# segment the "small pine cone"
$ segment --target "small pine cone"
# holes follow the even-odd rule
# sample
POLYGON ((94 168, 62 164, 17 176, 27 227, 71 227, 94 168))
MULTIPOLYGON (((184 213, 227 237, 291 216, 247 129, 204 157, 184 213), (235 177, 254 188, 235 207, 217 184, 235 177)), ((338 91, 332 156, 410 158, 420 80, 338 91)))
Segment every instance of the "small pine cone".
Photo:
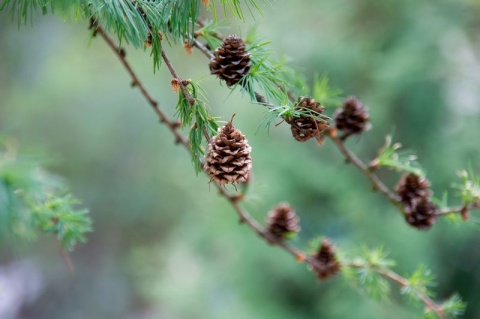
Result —
POLYGON ((412 203, 408 206, 406 208, 407 215, 405 217, 407 223, 416 228, 423 230, 428 230, 437 220, 438 212, 437 208, 427 197, 420 198, 414 199, 412 203))
POLYGON ((267 217, 266 226, 267 231, 274 236, 279 239, 287 239, 291 235, 299 232, 300 228, 298 224, 299 223, 299 219, 296 214, 292 207, 291 207, 286 203, 282 203, 269 212, 267 217))
POLYGON ((251 149, 245 136, 229 122, 226 125, 218 129, 218 134, 210 139, 208 146, 204 170, 209 174, 210 178, 221 185, 228 184, 244 183, 248 181, 250 171, 252 166, 251 154, 251 149))
POLYGON ((221 79, 225 81, 229 87, 234 85, 240 81, 250 71, 252 62, 250 58, 251 54, 246 51, 244 41, 240 38, 234 35, 230 35, 229 37, 225 38, 221 46, 214 51, 214 56, 209 63, 210 73, 216 75, 221 79))
POLYGON ((319 279, 323 280, 327 279, 332 276, 339 272, 341 266, 337 259, 334 246, 327 238, 324 238, 317 253, 312 257, 315 259, 316 263, 313 269, 319 279))
POLYGON ((396 191, 400 198, 402 202, 408 206, 416 199, 424 198, 428 198, 432 193, 430 189, 429 190, 430 185, 429 181, 425 178, 411 173, 402 175, 402 176, 396 187, 396 191))
POLYGON ((368 110, 356 97, 350 97, 344 101, 342 108, 337 110, 334 116, 336 123, 336 128, 344 132, 345 137, 354 134, 359 134, 368 130, 372 127, 369 122, 369 117, 368 110))
POLYGON ((315 100, 309 97, 299 97, 294 110, 303 113, 297 117, 285 118, 286 122, 291 125, 292 136, 298 141, 304 142, 314 137, 320 142, 322 138, 322 134, 329 126, 327 118, 321 113, 326 109, 315 100))

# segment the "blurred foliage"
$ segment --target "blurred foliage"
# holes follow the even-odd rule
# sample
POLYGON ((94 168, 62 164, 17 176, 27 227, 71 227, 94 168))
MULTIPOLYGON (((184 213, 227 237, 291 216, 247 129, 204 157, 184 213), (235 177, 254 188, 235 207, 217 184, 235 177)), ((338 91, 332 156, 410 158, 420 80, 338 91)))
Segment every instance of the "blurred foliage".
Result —
POLYGON ((390 300, 390 296, 391 284, 378 270, 384 271, 389 269, 395 265, 394 261, 388 258, 388 256, 382 247, 375 249, 371 249, 363 248, 363 256, 357 258, 351 263, 361 267, 353 267, 342 270, 347 281, 348 282, 354 284, 359 290, 363 291, 377 299, 382 299, 386 301, 390 300))
MULTIPOLYGON (((120 42, 130 43, 137 48, 146 48, 150 47, 155 69, 159 67, 161 59, 161 49, 162 45, 160 37, 152 36, 161 32, 168 42, 175 42, 179 39, 183 41, 194 33, 195 24, 200 12, 201 1, 195 0, 174 1, 128 0, 111 1, 91 0, 4 0, 0 7, 0 12, 8 12, 20 25, 29 23, 33 24, 33 16, 40 12, 45 15, 50 12, 55 13, 67 18, 93 17, 99 25, 115 34, 120 42)), ((249 12, 256 11, 262 11, 261 0, 213 0, 205 2, 205 6, 211 7, 217 21, 217 9, 216 2, 220 2, 225 18, 228 11, 234 16, 244 20, 242 2, 247 3, 249 12)))
MULTIPOLYGON (((351 318, 417 318, 420 312, 405 306, 400 295, 392 294, 392 303, 377 302, 343 284, 339 277, 318 284, 312 275, 283 252, 260 241, 248 228, 239 225, 228 204, 218 197, 205 176, 196 176, 185 151, 175 145, 167 129, 159 125, 140 94, 128 88, 130 80, 107 47, 100 41, 93 41, 87 49, 87 24, 69 24, 50 16, 34 18, 34 27, 18 29, 6 15, 0 15, 0 126, 11 136, 17 136, 23 146, 45 148, 51 156, 62 159, 51 168, 70 181, 72 189, 94 213, 95 229, 86 245, 80 245, 72 257, 78 272, 72 277, 61 261, 51 257, 58 244, 42 240, 28 255, 16 253, 9 241, 0 241, 0 262, 6 263, 14 259, 30 257, 48 282, 39 298, 23 306, 18 318, 206 318, 351 318)), ((314 74, 328 74, 330 87, 341 88, 344 95, 356 95, 369 107, 373 129, 359 138, 349 140, 347 145, 367 161, 373 159, 386 134, 395 129, 395 140, 417 153, 437 195, 450 188, 456 172, 471 164, 478 173, 480 118, 478 36, 480 5, 474 0, 408 1, 322 1, 306 0, 301 5, 295 2, 276 2, 255 20, 260 36, 273 40, 269 47, 278 56, 289 55, 291 67, 303 73, 306 87, 313 87, 314 74)), ((427 264, 437 276, 436 298, 443 301, 456 292, 469 304, 463 318, 480 318, 480 305, 475 301, 480 293, 480 279, 478 275, 480 234, 466 222, 456 226, 441 220, 427 234, 408 227, 395 208, 369 189, 369 183, 353 167, 345 165, 337 149, 328 143, 321 148, 295 142, 287 125, 272 126, 269 136, 257 128, 264 116, 264 107, 248 103, 248 97, 220 86, 211 76, 203 83, 212 113, 226 121, 236 112, 236 126, 246 135, 253 150, 254 178, 247 208, 261 221, 272 205, 287 200, 300 215, 302 231, 293 243, 306 247, 310 239, 325 234, 347 252, 364 243, 369 246, 381 243, 388 249, 399 273, 410 273, 421 263, 427 264)), ((127 56, 150 89, 172 116, 179 96, 170 91, 170 75, 162 68, 157 76, 151 75, 151 58, 144 51, 127 47, 127 56)), ((179 74, 196 79, 209 73, 207 60, 198 51, 188 57, 182 48, 167 48, 179 74)), ((244 34, 254 22, 245 14, 246 23, 223 23, 231 28, 218 32, 244 34)), ((395 185, 399 176, 395 171, 378 171, 389 186, 395 185)), ((201 15, 214 19, 207 10, 201 15)))
POLYGON ((420 165, 417 161, 417 156, 413 154, 412 150, 400 150, 402 146, 400 143, 396 143, 392 144, 392 136, 387 135, 385 139, 385 143, 383 147, 380 148, 377 157, 371 161, 370 166, 373 168, 386 167, 390 169, 393 169, 399 172, 405 172, 412 173, 419 176, 424 176, 425 174, 422 169, 420 165))
POLYGON ((466 170, 462 170, 457 174, 461 179, 461 184, 455 186, 459 191, 462 202, 465 205, 467 205, 478 202, 480 201, 480 176, 476 176, 472 169, 471 168, 469 172, 466 170))
POLYGON ((86 241, 85 233, 91 231, 91 223, 86 210, 77 211, 73 207, 80 202, 63 190, 59 179, 43 170, 30 158, 23 156, 18 153, 16 140, 0 135, 0 217, 2 228, 0 235, 11 236, 14 243, 20 240, 34 240, 38 231, 55 236, 59 240, 62 249, 68 251, 72 250, 76 243, 86 241))

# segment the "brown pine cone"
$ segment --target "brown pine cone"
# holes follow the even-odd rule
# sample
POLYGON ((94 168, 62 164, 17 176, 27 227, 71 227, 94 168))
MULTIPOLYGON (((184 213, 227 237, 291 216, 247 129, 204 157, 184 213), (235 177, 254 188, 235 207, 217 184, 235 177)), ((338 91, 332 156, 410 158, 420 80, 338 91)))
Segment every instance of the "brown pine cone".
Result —
POLYGON ((304 142, 314 137, 321 143, 322 137, 322 132, 329 127, 328 118, 321 113, 326 109, 319 103, 310 97, 299 97, 294 110, 302 113, 300 116, 288 118, 284 118, 286 122, 291 125, 292 136, 298 141, 304 142))
POLYGON ((424 197, 422 198, 418 198, 412 201, 406 208, 407 215, 405 217, 407 223, 416 228, 423 230, 428 230, 437 221, 438 213, 438 209, 428 198, 424 197))
POLYGON ((229 121, 226 125, 218 129, 218 134, 210 139, 208 147, 204 169, 210 177, 221 185, 228 184, 245 183, 248 179, 252 165, 251 154, 251 149, 245 136, 231 124, 233 123, 229 121))
POLYGON ((336 128, 344 132, 344 137, 354 134, 359 134, 368 130, 372 127, 369 122, 369 117, 368 110, 356 97, 350 97, 343 102, 343 107, 337 110, 334 116, 336 123, 336 128))
POLYGON ((267 217, 266 228, 269 233, 273 235, 279 239, 286 239, 291 235, 299 232, 300 228, 298 224, 299 223, 299 219, 296 214, 292 207, 291 207, 286 203, 282 203, 269 212, 267 217))
POLYGON ((432 193, 430 189, 430 184, 428 180, 424 177, 416 175, 412 173, 402 175, 396 187, 396 192, 400 197, 402 202, 407 205, 410 205, 411 202, 419 198, 428 198, 432 193))
POLYGON ((221 79, 225 81, 229 87, 234 85, 237 83, 250 71, 252 62, 250 58, 251 54, 247 51, 243 40, 234 35, 230 35, 229 37, 225 38, 221 46, 214 51, 214 56, 208 64, 212 74, 216 75, 221 79))
POLYGON ((334 275, 340 271, 341 265, 338 261, 335 253, 335 249, 332 243, 326 238, 324 238, 317 253, 312 257, 317 261, 313 269, 319 279, 324 280, 334 275))

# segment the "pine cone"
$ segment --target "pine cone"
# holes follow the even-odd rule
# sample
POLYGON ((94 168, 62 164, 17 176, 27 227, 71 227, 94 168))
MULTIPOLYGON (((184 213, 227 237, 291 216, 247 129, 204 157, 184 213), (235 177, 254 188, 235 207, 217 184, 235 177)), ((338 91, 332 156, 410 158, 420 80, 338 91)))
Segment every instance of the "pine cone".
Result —
POLYGON ((209 64, 211 74, 217 75, 221 79, 225 81, 229 87, 234 85, 237 83, 250 71, 252 62, 250 58, 251 54, 246 51, 244 41, 240 38, 234 35, 229 35, 223 42, 221 46, 214 51, 214 55, 209 64))
POLYGON ((232 122, 228 122, 226 125, 218 129, 218 134, 210 139, 208 147, 204 169, 212 179, 221 185, 228 184, 233 184, 247 182, 252 165, 251 155, 250 157, 251 149, 244 135, 232 125, 232 122))
POLYGON ((438 211, 435 205, 428 199, 428 198, 424 197, 415 199, 409 206, 406 206, 406 210, 407 214, 405 218, 408 224, 412 226, 421 230, 428 230, 437 221, 438 211))
POLYGON ((286 122, 291 125, 292 136, 298 141, 304 142, 314 137, 320 142, 321 142, 323 131, 330 126, 325 115, 321 114, 325 109, 320 103, 309 97, 299 97, 294 110, 303 113, 297 117, 285 118, 286 122))
POLYGON ((334 246, 327 238, 324 238, 317 253, 312 257, 317 261, 313 269, 319 279, 324 280, 334 275, 339 271, 341 266, 337 259, 334 246))
POLYGON ((344 101, 342 108, 337 110, 334 116, 336 123, 337 129, 343 131, 345 137, 354 134, 359 134, 368 130, 372 127, 369 122, 369 117, 368 110, 359 100, 354 97, 350 97, 344 101))
POLYGON ((428 198, 432 193, 430 189, 429 190, 430 185, 429 181, 425 178, 411 173, 402 175, 402 176, 396 187, 396 192, 400 197, 402 202, 408 206, 416 199, 424 198, 428 198))
POLYGON ((288 238, 292 234, 300 232, 299 219, 296 215, 295 211, 286 203, 282 203, 269 212, 267 217, 266 228, 269 233, 273 235, 279 239, 284 239, 288 238))

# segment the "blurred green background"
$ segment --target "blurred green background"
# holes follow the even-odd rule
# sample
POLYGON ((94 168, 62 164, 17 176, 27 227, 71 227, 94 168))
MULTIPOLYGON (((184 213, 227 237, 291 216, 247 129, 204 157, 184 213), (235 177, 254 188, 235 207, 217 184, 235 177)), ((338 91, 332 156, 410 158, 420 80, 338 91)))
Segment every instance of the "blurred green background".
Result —
MULTIPOLYGON (((56 16, 35 16, 33 26, 19 28, 5 15, 0 15, 0 131, 18 138, 24 151, 42 151, 50 162, 48 169, 66 178, 73 192, 91 211, 95 231, 71 255, 77 271, 72 276, 58 254, 58 244, 49 237, 27 246, 0 241, 0 290, 11 289, 19 293, 10 300, 0 300, 1 319, 216 318, 359 318, 419 318, 423 305, 411 305, 394 289, 391 302, 376 301, 357 291, 340 276, 318 283, 312 274, 283 251, 270 247, 239 222, 231 207, 209 186, 207 176, 196 176, 185 150, 174 145, 170 132, 160 124, 138 91, 130 88, 129 76, 101 39, 90 40, 86 22, 66 23, 56 16)), ((233 22, 223 34, 244 34, 255 24, 260 35, 274 42, 270 45, 276 53, 291 56, 291 65, 312 80, 315 73, 328 73, 332 84, 361 99, 370 109, 373 130, 347 143, 365 160, 372 159, 388 133, 395 132, 395 140, 417 152, 437 197, 450 188, 458 170, 471 165, 478 173, 480 154, 480 3, 474 0, 403 1, 381 0, 304 0, 300 2, 279 1, 246 23, 233 22)), ((257 129, 265 111, 237 92, 232 94, 208 73, 207 60, 197 50, 189 57, 181 46, 167 49, 181 77, 202 79, 214 114, 227 120, 236 112, 235 125, 246 135, 253 149, 254 171, 253 195, 246 207, 262 222, 267 211, 279 202, 288 201, 301 217, 302 233, 293 243, 304 248, 315 236, 326 235, 352 255, 364 244, 373 247, 382 244, 398 264, 396 271, 406 275, 425 262, 438 277, 437 296, 442 300, 457 291, 469 304, 464 318, 480 318, 480 233, 473 222, 455 225, 442 219, 428 233, 409 228, 400 215, 381 195, 372 192, 366 179, 353 167, 346 165, 338 150, 329 142, 319 149, 313 141, 304 144, 294 141, 286 124, 273 128, 269 134, 257 129)), ((168 114, 173 115, 177 96, 170 90, 170 75, 164 67, 154 75, 149 54, 127 47, 127 57, 168 114)), ((380 173, 389 186, 395 185, 399 175, 388 171, 380 173)))

